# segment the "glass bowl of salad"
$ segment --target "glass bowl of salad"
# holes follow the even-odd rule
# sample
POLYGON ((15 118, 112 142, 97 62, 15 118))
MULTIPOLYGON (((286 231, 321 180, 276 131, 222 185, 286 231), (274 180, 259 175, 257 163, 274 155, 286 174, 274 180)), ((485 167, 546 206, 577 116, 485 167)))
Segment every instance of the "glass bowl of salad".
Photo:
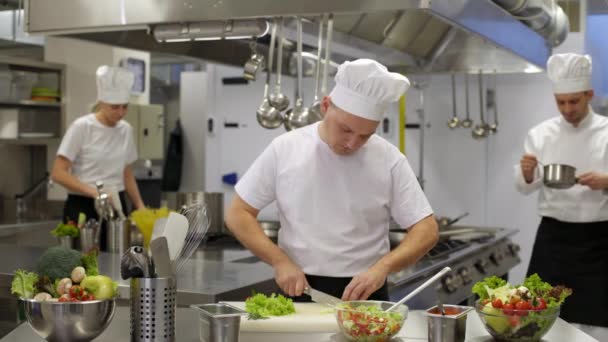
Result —
POLYGON ((504 341, 540 341, 543 336, 549 331, 559 315, 560 311, 560 307, 549 308, 542 310, 533 309, 522 310, 512 309, 494 308, 491 302, 484 304, 480 301, 476 305, 476 310, 488 333, 493 336, 495 340, 504 341))
POLYGON ((348 340, 352 341, 367 342, 376 342, 387 341, 398 333, 403 326, 408 314, 408 307, 405 305, 401 305, 389 312, 384 312, 395 303, 383 301, 366 301, 350 301, 339 304, 335 307, 335 313, 338 324, 342 332, 348 340))
POLYGON ((572 294, 572 290, 563 286, 553 286, 541 280, 539 276, 534 274, 524 280, 521 285, 514 286, 495 276, 488 278, 474 285, 472 290, 480 297, 475 306, 476 310, 488 333, 493 336, 495 340, 504 341, 539 341, 551 328, 559 315, 561 306, 567 297, 572 294))

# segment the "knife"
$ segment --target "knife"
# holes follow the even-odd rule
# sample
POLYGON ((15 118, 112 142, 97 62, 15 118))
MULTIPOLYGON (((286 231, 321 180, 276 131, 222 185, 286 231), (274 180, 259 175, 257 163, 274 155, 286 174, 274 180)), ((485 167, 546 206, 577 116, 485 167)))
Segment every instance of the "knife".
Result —
POLYGON ((312 288, 307 287, 304 289, 304 293, 310 296, 312 300, 313 301, 317 303, 326 305, 331 306, 335 306, 338 304, 342 303, 342 300, 338 298, 312 288))

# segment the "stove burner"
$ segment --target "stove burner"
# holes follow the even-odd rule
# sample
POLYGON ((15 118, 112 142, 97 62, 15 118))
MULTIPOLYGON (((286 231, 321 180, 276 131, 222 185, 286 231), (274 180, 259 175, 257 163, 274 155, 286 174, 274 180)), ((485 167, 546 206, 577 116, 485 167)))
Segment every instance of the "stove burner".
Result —
POLYGON ((468 242, 457 240, 446 240, 444 241, 439 241, 427 254, 424 258, 432 259, 436 259, 444 257, 455 251, 465 248, 471 244, 468 242))

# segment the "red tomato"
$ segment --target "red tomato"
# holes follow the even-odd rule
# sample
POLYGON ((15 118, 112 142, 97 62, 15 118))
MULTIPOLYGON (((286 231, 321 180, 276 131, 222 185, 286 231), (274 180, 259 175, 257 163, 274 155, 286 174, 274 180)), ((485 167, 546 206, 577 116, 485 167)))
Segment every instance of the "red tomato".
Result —
POLYGON ((509 323, 512 327, 516 327, 517 326, 520 324, 520 317, 516 316, 510 316, 509 319, 509 323))
POLYGON ((515 304, 515 310, 516 308, 515 314, 519 316, 524 316, 528 315, 527 309, 528 310, 532 309, 529 303, 525 301, 520 301, 515 304))
POLYGON ((84 293, 84 291, 80 286, 76 285, 74 286, 72 286, 69 290, 69 296, 72 298, 81 299, 84 293))
POLYGON ((503 305, 503 313, 506 315, 513 315, 514 311, 514 305, 510 303, 507 303, 503 305))
POLYGON ((492 301, 492 306, 495 308, 501 308, 503 307, 503 303, 502 300, 497 298, 492 301))
POLYGON ((69 298, 67 298, 62 296, 62 298, 61 296, 58 300, 58 302, 69 302, 69 298))
POLYGON ((534 306, 534 310, 539 311, 545 310, 547 307, 545 300, 542 298, 538 298, 537 300, 537 304, 538 305, 534 306))

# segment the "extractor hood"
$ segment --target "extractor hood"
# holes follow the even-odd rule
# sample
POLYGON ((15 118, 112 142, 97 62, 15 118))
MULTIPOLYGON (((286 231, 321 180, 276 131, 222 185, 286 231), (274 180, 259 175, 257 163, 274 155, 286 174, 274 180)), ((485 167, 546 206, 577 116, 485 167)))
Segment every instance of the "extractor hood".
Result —
MULTIPOLYGON (((332 47, 332 60, 339 63, 345 60, 364 57, 376 59, 393 70, 408 73, 476 72, 480 70, 502 72, 519 72, 536 71, 543 67, 551 53, 551 43, 491 0, 287 0, 195 0, 175 1, 143 0, 107 0, 100 2, 76 0, 26 0, 25 7, 26 31, 33 34, 67 35, 78 38, 136 49, 181 55, 236 65, 243 65, 250 55, 249 42, 245 40, 195 41, 175 43, 158 43, 149 32, 155 25, 171 23, 187 23, 236 19, 269 18, 282 15, 287 18, 286 38, 295 40, 295 16, 306 17, 310 22, 304 26, 304 43, 308 51, 315 50, 317 43, 317 23, 320 13, 334 13, 335 29, 332 47), (64 13, 72 13, 67 21, 64 13)), ((294 49, 293 43, 286 49, 294 49)))

